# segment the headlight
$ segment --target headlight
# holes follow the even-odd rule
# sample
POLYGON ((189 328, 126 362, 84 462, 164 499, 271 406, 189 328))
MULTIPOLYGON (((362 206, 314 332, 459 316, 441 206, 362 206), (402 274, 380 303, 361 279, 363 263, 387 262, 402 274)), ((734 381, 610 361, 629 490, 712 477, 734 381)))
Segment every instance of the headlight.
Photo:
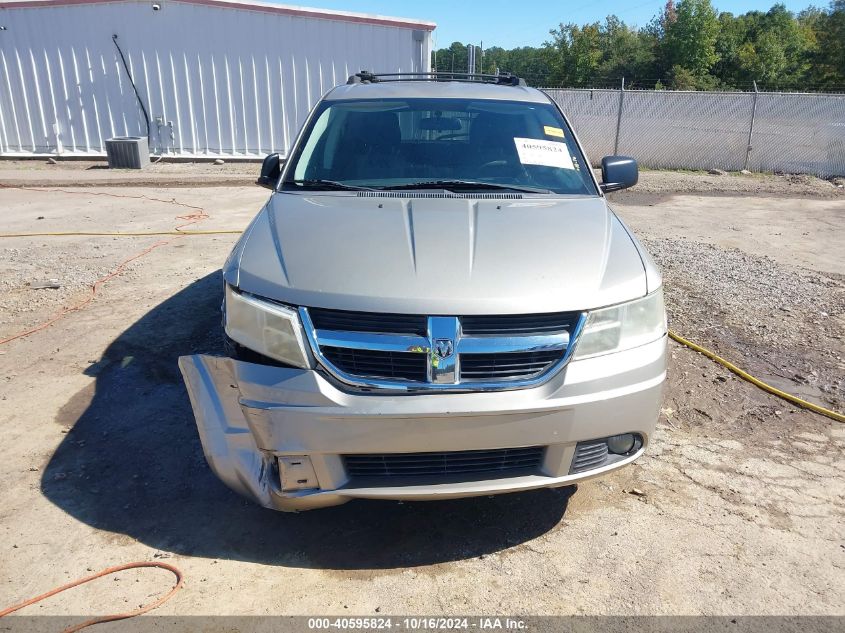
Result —
POLYGON ((251 295, 238 292, 227 284, 225 292, 225 331, 230 338, 249 349, 271 358, 293 366, 305 368, 310 367, 298 314, 296 310, 256 298, 251 295))
POLYGON ((611 307, 593 311, 589 313, 575 350, 574 359, 580 359, 634 348, 661 338, 667 330, 662 287, 654 292, 641 299, 611 307))

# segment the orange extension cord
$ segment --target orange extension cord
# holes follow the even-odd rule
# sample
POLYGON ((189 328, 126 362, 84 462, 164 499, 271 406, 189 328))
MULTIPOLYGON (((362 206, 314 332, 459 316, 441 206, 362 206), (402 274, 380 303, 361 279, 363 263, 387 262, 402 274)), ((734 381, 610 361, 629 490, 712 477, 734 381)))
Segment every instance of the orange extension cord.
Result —
MULTIPOLYGON (((164 246, 180 238, 176 237, 172 239, 159 241, 139 252, 121 261, 113 271, 93 283, 90 289, 90 294, 80 302, 63 308, 57 313, 45 321, 31 328, 0 340, 0 345, 25 337, 49 327, 69 314, 78 311, 92 302, 101 286, 122 273, 130 263, 145 256, 159 247, 164 246)), ((42 188, 35 188, 0 184, 0 188, 13 189, 45 193, 59 193, 134 199, 141 199, 184 207, 194 212, 176 217, 176 219, 185 221, 173 228, 174 232, 180 232, 185 228, 208 218, 208 214, 200 207, 176 201, 140 195, 129 195, 87 191, 77 191, 64 189, 42 188)))
POLYGON ((155 609, 171 598, 184 585, 184 579, 181 571, 173 565, 161 562, 140 561, 106 568, 99 572, 55 588, 47 592, 0 611, 0 618, 69 589, 111 574, 130 569, 151 567, 164 569, 173 573, 176 578, 176 583, 167 594, 153 602, 132 611, 102 616, 88 620, 76 625, 66 628, 63 633, 72 633, 96 624, 126 619, 140 615, 155 609))

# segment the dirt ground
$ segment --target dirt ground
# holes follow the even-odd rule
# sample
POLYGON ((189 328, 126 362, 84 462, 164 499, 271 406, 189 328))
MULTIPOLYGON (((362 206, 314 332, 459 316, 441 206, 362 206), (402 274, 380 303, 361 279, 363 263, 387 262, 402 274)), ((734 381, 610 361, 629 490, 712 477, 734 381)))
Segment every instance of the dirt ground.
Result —
MULTIPOLYGON (((175 358, 185 353, 218 350, 219 269, 236 235, 190 237, 0 238, 0 339, 37 325, 64 307, 86 300, 92 283, 110 273, 123 260, 153 245, 157 247, 100 288, 92 302, 32 335, 0 346, 0 491, 0 606, 6 606, 103 567, 135 560, 165 560, 183 569, 186 587, 157 611, 164 614, 584 614, 845 615, 845 426, 765 394, 695 353, 671 343, 671 369, 658 431, 649 452, 632 467, 574 488, 460 501, 417 503, 356 501, 341 507, 294 515, 263 510, 229 492, 207 469, 175 358), (35 289, 46 281, 60 288, 35 289)), ((845 191, 828 182, 801 178, 645 172, 641 187, 614 196, 615 209, 644 241, 664 271, 671 327, 778 385, 841 411, 845 406, 845 191)), ((1 231, 168 230, 196 211, 169 202, 200 206, 209 215, 197 229, 242 229, 268 195, 258 187, 197 186, 188 166, 161 168, 161 186, 94 186, 47 192, 0 187, 1 231), (186 177, 195 187, 172 187, 173 181, 186 177)), ((146 603, 172 585, 165 571, 125 572, 28 608, 22 614, 109 613, 146 603)), ((61 166, 21 168, 2 163, 0 183, 36 182, 57 187, 74 184, 75 173, 61 166)))

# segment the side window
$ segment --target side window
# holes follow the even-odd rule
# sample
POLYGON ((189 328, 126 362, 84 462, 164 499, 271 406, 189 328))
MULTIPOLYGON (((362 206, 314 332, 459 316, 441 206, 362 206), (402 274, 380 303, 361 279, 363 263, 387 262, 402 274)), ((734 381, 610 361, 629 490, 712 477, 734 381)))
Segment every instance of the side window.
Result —
POLYGON ((326 173, 330 172, 333 167, 338 153, 337 149, 340 141, 340 137, 343 130, 343 124, 338 125, 335 120, 343 117, 346 113, 337 111, 335 108, 328 111, 331 112, 328 129, 320 143, 320 150, 322 154, 321 166, 326 173))
POLYGON ((316 177, 308 172, 307 167, 317 165, 327 168, 322 159, 320 161, 320 155, 315 156, 315 152, 320 146, 325 152, 325 141, 326 131, 329 122, 331 109, 325 109, 315 123, 301 154, 296 166, 294 174, 294 179, 299 180, 303 180, 316 177), (318 158, 312 165, 312 158, 318 158))
POLYGON ((410 111, 399 112, 398 115, 401 137, 402 141, 407 141, 416 138, 419 127, 419 122, 421 113, 417 110, 408 110, 410 111))

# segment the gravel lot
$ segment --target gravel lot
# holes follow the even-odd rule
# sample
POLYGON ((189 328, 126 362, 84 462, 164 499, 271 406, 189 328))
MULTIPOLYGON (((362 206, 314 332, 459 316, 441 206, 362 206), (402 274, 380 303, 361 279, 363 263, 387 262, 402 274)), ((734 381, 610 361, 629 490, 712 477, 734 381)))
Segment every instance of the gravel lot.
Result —
MULTIPOLYGON (((99 289, 95 300, 46 329, 0 347, 0 425, 5 443, 0 473, 0 607, 103 567, 133 560, 166 559, 186 572, 186 587, 157 612, 165 614, 586 614, 845 615, 845 426, 791 406, 745 383, 694 352, 672 344, 670 376, 655 444, 638 464, 607 477, 567 489, 452 502, 400 503, 359 501, 322 511, 287 516, 258 508, 229 493, 207 469, 175 361, 180 354, 218 349, 219 268, 235 235, 170 238, 4 238, 0 243, 0 339, 36 325, 89 295, 90 284, 142 249, 164 242, 99 289), (57 279, 60 289, 34 289, 33 284, 57 279)), ((616 210, 644 241, 664 271, 671 327, 778 385, 839 410, 845 409, 845 192, 829 182, 803 178, 646 172, 638 189, 613 196, 616 210)), ((248 183, 255 166, 195 178, 192 166, 160 166, 143 176, 168 186, 123 186, 88 176, 87 187, 44 192, 0 187, 3 231, 168 230, 190 211, 167 200, 201 206, 208 215, 198 229, 242 229, 267 196, 258 188, 207 185, 237 177, 248 183)), ((85 614, 130 609, 171 586, 164 571, 128 572, 30 607, 25 614, 85 614)), ((32 182, 67 187, 85 167, 0 164, 0 184, 32 182)))

